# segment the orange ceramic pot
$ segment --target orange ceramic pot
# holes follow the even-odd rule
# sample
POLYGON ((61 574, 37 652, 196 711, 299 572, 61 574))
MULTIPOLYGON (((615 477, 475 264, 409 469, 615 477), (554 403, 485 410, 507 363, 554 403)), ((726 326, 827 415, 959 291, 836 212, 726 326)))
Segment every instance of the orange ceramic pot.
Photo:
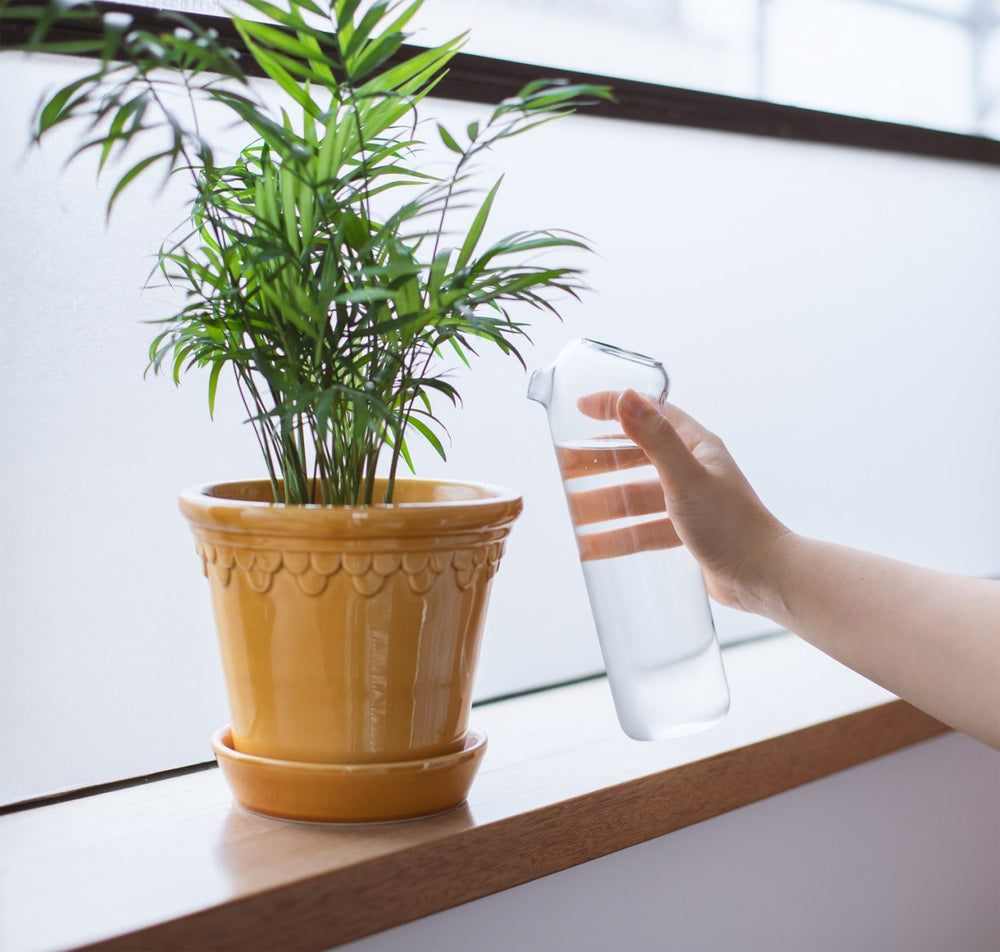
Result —
POLYGON ((394 504, 363 507, 290 506, 273 503, 267 481, 215 484, 183 492, 179 504, 192 527, 212 595, 231 712, 231 749, 251 757, 311 764, 368 764, 415 763, 460 754, 467 745, 468 719, 488 595, 510 528, 523 507, 518 494, 476 483, 398 479, 394 504))

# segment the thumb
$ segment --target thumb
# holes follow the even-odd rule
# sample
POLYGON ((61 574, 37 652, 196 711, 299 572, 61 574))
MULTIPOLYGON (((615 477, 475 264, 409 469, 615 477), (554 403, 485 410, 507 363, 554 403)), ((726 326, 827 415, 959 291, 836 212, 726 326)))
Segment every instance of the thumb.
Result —
POLYGON ((696 473, 699 465, 676 430, 654 405, 633 390, 627 390, 620 397, 617 405, 618 417, 625 434, 644 450, 657 469, 665 488, 669 491, 676 488, 696 473))

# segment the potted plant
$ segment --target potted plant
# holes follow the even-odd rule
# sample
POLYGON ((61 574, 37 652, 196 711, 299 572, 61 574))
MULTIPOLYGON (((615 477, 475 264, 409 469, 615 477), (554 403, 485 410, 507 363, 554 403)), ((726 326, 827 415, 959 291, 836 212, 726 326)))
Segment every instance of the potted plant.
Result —
POLYGON ((580 286, 578 268, 537 259, 541 251, 585 249, 582 239, 559 231, 524 231, 487 244, 483 236, 501 181, 470 202, 472 165, 483 151, 606 92, 603 88, 534 82, 458 134, 416 115, 462 43, 460 38, 426 50, 404 50, 405 31, 424 0, 396 3, 335 0, 329 10, 309 0, 245 0, 232 22, 253 62, 246 64, 216 30, 181 14, 160 13, 155 26, 138 28, 130 15, 101 6, 50 7, 0 0, 3 19, 25 30, 25 50, 87 52, 99 60, 95 70, 48 96, 37 112, 36 138, 70 122, 84 129, 80 152, 96 151, 101 168, 116 167, 108 211, 131 184, 158 168, 188 177, 192 196, 186 221, 159 249, 159 272, 184 295, 183 306, 161 321, 149 353, 151 369, 170 372, 176 382, 192 367, 207 371, 210 412, 223 374, 232 374, 263 457, 266 480, 212 484, 183 492, 180 499, 211 587, 233 721, 213 742, 238 801, 256 811, 297 819, 358 821, 423 815, 452 807, 465 799, 486 740, 467 725, 488 589, 521 502, 516 493, 486 485, 403 477, 413 437, 446 455, 434 401, 458 401, 445 356, 466 362, 481 342, 516 357, 526 330, 511 308, 555 309, 550 293, 575 295, 580 286), (248 136, 238 154, 225 156, 200 129, 205 105, 235 117, 248 136), (455 159, 446 175, 433 175, 419 160, 430 129, 455 159), (253 87, 251 72, 273 80, 283 96, 279 107, 268 107, 253 87), (98 20, 101 28, 82 40, 52 31, 68 21, 98 20))

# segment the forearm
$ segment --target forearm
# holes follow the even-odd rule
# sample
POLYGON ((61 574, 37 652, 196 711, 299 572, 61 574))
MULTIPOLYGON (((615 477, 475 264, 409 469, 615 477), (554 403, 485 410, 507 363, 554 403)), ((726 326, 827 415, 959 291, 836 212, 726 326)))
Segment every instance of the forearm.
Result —
POLYGON ((759 610, 836 659, 958 729, 1000 749, 1000 582, 945 574, 789 533, 773 551, 758 583, 759 610))

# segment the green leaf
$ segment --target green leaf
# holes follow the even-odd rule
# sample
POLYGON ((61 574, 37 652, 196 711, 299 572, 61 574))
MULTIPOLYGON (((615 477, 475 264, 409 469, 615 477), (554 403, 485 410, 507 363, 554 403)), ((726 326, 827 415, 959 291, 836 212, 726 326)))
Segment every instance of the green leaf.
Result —
POLYGON ((337 23, 344 23, 350 19, 360 5, 361 0, 336 0, 334 5, 335 19, 337 23))
POLYGON ((64 87, 50 97, 40 112, 37 121, 37 126, 40 133, 51 128, 71 115, 75 106, 87 100, 85 96, 74 98, 75 94, 82 88, 94 80, 94 76, 88 76, 75 81, 64 87))
MULTIPOLYGON (((349 61, 354 60, 366 44, 376 41, 379 38, 373 37, 374 30, 385 16, 389 5, 385 0, 376 0, 363 14, 361 21, 354 26, 348 42, 342 48, 344 58, 349 61)), ((348 67, 349 75, 353 78, 358 78, 350 61, 348 67)))
MULTIPOLYGON (((388 26, 385 32, 389 34, 400 34, 415 16, 423 6, 424 0, 415 0, 404 8, 403 12, 388 26)), ((389 12, 393 12, 397 7, 390 7, 389 12)))
POLYGON ((464 151, 461 147, 449 132, 442 124, 438 123, 437 127, 441 140, 448 149, 461 155, 464 151))
POLYGON ((370 44, 351 66, 350 74, 353 81, 359 80, 375 71, 389 59, 402 45, 404 38, 403 34, 394 34, 385 36, 370 44))
POLYGON ((461 41, 457 39, 446 44, 423 51, 381 73, 359 88, 357 94, 359 99, 395 92, 404 97, 415 96, 426 93, 443 74, 444 68, 457 52, 461 41))
POLYGON ((262 46, 266 46, 270 50, 283 52, 293 57, 305 60, 309 59, 311 50, 303 42, 301 37, 279 28, 257 21, 234 18, 234 24, 244 37, 251 36, 262 46))
POLYGON ((412 416, 407 419, 408 426, 416 430, 444 461, 447 459, 446 451, 444 446, 433 430, 416 417, 412 416))
POLYGON ((476 215, 460 250, 455 265, 455 270, 459 271, 465 267, 472 255, 478 242, 490 214, 495 197, 503 180, 502 175, 490 190, 476 215))
POLYGON ((208 401, 210 417, 214 419, 218 381, 225 364, 223 360, 217 360, 212 365, 208 386, 208 401))
POLYGON ((135 164, 122 175, 108 199, 107 212, 109 216, 115 203, 121 194, 141 173, 161 159, 168 159, 172 157, 171 151, 167 150, 146 157, 135 164))
MULTIPOLYGON (((262 70, 312 118, 319 118, 322 114, 322 110, 312 99, 307 92, 293 76, 291 71, 306 72, 298 62, 271 51, 253 41, 247 33, 245 40, 247 47, 262 70)), ((241 29, 238 22, 237 29, 241 29)))

